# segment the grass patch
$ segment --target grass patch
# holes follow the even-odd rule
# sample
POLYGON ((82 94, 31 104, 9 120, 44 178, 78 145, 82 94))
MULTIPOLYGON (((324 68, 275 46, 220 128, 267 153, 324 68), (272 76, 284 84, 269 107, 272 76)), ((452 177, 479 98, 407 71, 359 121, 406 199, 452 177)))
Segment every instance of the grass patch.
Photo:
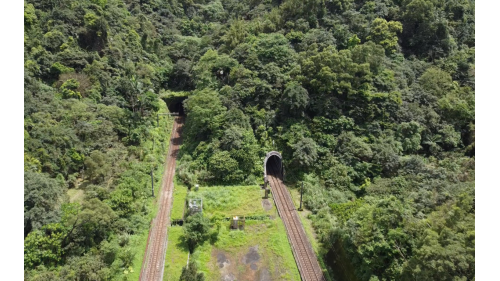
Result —
POLYGON ((69 197, 69 201, 72 203, 82 203, 84 196, 84 191, 80 189, 69 189, 67 190, 67 194, 69 197))
POLYGON ((188 191, 187 187, 182 185, 178 183, 177 178, 174 181, 173 203, 172 209, 171 212, 171 219, 173 220, 178 219, 182 219, 183 217, 184 210, 186 198, 188 193, 188 191))
POLYGON ((300 275, 287 236, 285 227, 281 219, 276 219, 276 230, 271 232, 269 238, 267 247, 272 250, 277 257, 281 257, 280 265, 277 261, 270 263, 271 271, 276 270, 276 267, 284 267, 290 269, 289 274, 282 274, 282 278, 285 280, 301 280, 300 275))
MULTIPOLYGON (((267 267, 273 276, 273 280, 301 280, 299 272, 295 262, 291 248, 288 241, 284 225, 280 218, 274 220, 258 221, 246 221, 245 231, 233 231, 229 230, 229 222, 219 230, 218 240, 212 244, 208 241, 196 248, 192 257, 198 262, 199 270, 205 274, 206 280, 216 280, 220 279, 220 273, 217 264, 217 259, 212 256, 213 251, 224 251, 232 262, 239 263, 239 259, 248 252, 250 247, 258 245, 261 258, 261 263, 267 267)), ((239 265, 243 270, 244 265, 239 265)))
POLYGON ((191 257, 197 265, 199 271, 204 273, 205 277, 205 280, 220 280, 221 278, 218 268, 213 260, 212 255, 213 246, 207 241, 203 244, 198 246, 195 251, 191 257))
POLYGON ((132 272, 128 274, 129 280, 139 280, 141 269, 147 242, 149 232, 145 230, 142 234, 134 235, 130 236, 130 246, 135 254, 132 264, 132 272))
MULTIPOLYGON (((223 221, 218 231, 217 239, 205 241, 202 245, 197 246, 190 259, 198 265, 199 271, 203 272, 206 280, 221 280, 221 270, 217 263, 217 253, 222 252, 226 255, 232 265, 231 272, 239 281, 242 276, 249 278, 249 264, 243 264, 242 259, 248 252, 250 247, 257 246, 260 257, 259 266, 265 268, 269 271, 272 280, 300 280, 300 275, 294 259, 292 251, 288 241, 284 224, 278 216, 273 202, 271 210, 265 211, 262 204, 263 191, 260 186, 222 186, 200 187, 198 191, 191 190, 187 195, 188 198, 203 198, 203 211, 205 216, 212 217, 216 215, 227 217, 235 215, 273 215, 275 220, 247 220, 244 231, 229 231, 229 221, 223 221)), ((179 243, 182 233, 182 227, 170 227, 166 260, 165 275, 169 272, 170 277, 165 276, 163 280, 178 280, 183 267, 187 260, 187 250, 183 244, 179 243)), ((185 187, 176 184, 176 188, 182 187, 174 197, 174 208, 177 208, 177 218, 182 215, 180 211, 179 197, 184 196, 185 187)), ((214 224, 211 231, 216 229, 214 224)), ((174 210, 171 217, 174 218, 174 210)), ((272 202, 272 198, 268 199, 272 202)))
POLYGON ((203 198, 203 212, 213 215, 221 214, 227 217, 235 215, 264 215, 268 213, 263 209, 261 199, 265 193, 258 185, 253 185, 251 186, 222 186, 200 187, 198 191, 193 190, 188 194, 188 198, 203 198))
POLYGON ((182 268, 186 265, 189 251, 187 246, 182 240, 183 229, 179 226, 172 226, 168 228, 168 242, 165 260, 165 265, 164 270, 163 281, 178 281, 182 272, 182 268))

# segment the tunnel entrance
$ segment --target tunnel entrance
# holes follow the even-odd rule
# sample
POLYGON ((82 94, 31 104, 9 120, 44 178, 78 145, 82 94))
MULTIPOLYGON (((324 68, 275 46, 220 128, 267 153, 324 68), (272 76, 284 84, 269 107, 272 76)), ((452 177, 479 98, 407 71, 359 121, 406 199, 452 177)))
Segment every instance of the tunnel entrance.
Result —
POLYGON ((184 114, 183 101, 179 101, 171 105, 171 109, 169 106, 169 111, 172 112, 176 112, 180 115, 178 116, 183 116, 184 114))
POLYGON ((183 116, 185 114, 183 104, 184 100, 188 99, 187 98, 187 96, 178 96, 170 95, 172 96, 168 96, 165 98, 164 99, 167 105, 169 112, 174 113, 174 112, 180 114, 178 115, 183 116))
POLYGON ((272 151, 268 153, 267 153, 265 158, 264 161, 264 182, 267 182, 267 174, 271 174, 281 179, 283 179, 284 173, 284 169, 282 161, 282 157, 280 153, 276 151, 272 151))

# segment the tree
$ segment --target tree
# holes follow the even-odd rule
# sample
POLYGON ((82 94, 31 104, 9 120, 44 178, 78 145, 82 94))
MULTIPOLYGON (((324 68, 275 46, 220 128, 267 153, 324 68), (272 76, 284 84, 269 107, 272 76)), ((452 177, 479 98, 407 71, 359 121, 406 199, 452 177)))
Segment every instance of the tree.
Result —
POLYGON ((432 67, 425 71, 419 79, 419 83, 422 87, 422 88, 438 98, 440 98, 446 95, 455 88, 450 74, 440 69, 432 67))
POLYGON ((242 20, 234 20, 230 26, 229 29, 223 37, 223 39, 225 42, 226 46, 225 46, 227 50, 231 50, 233 49, 238 45, 243 42, 247 35, 247 30, 246 32, 244 21, 242 20))
POLYGON ((24 262, 25 268, 34 268, 41 264, 48 266, 55 266, 60 262, 64 252, 62 248, 63 239, 66 234, 66 232, 62 225, 58 223, 44 225, 41 229, 30 232, 24 240, 24 262))
POLYGON ((242 172, 238 168, 238 162, 231 157, 231 153, 227 151, 216 151, 210 158, 208 164, 208 169, 213 175, 217 181, 221 181, 227 183, 237 182, 237 181, 242 179, 242 172))
POLYGON ((421 128, 420 124, 414 121, 407 123, 405 122, 400 124, 397 129, 396 134, 397 138, 401 141, 404 152, 413 153, 418 151, 421 147, 421 133, 423 129, 421 128))
POLYGON ((372 41, 383 46, 387 54, 391 54, 396 52, 398 48, 398 39, 397 34, 402 32, 403 27, 401 23, 396 21, 391 21, 387 22, 384 18, 377 18, 372 22, 369 35, 366 39, 372 41))
POLYGON ((114 224, 115 224, 118 217, 111 208, 110 206, 96 198, 91 199, 83 202, 81 209, 72 207, 68 208, 66 215, 63 219, 65 225, 69 230, 66 238, 66 243, 70 245, 71 251, 78 253, 87 252, 85 251, 98 245, 112 234, 114 224))
POLYGON ((307 90, 305 89, 299 84, 295 82, 291 82, 286 88, 283 95, 283 103, 287 114, 295 116, 302 116, 303 112, 308 104, 309 98, 307 90))
POLYGON ((445 125, 441 131, 440 129, 440 133, 442 136, 442 141, 445 149, 449 149, 454 148, 460 145, 461 143, 461 137, 459 132, 456 132, 453 126, 447 125, 445 125))
POLYGON ((203 273, 198 273, 198 271, 196 263, 190 260, 189 264, 182 268, 182 272, 179 281, 204 281, 205 279, 203 273))
POLYGON ((346 223, 346 233, 343 234, 343 239, 346 244, 351 244, 350 246, 353 262, 357 266, 358 275, 367 281, 373 274, 383 280, 400 280, 400 276, 403 269, 402 265, 411 251, 410 229, 404 229, 406 223, 405 219, 411 211, 405 203, 400 201, 393 196, 390 197, 376 200, 373 204, 363 204, 357 208, 346 223))
POLYGON ((209 233, 210 227, 209 220, 203 216, 203 213, 196 213, 196 214, 189 216, 183 226, 184 238, 188 245, 189 249, 191 253, 194 251, 195 247, 205 241, 209 237, 209 233))
POLYGON ((93 253, 88 253, 82 256, 76 256, 69 258, 65 266, 62 267, 59 274, 63 280, 70 280, 76 276, 80 280, 93 280, 100 281, 109 280, 113 276, 111 272, 110 268, 108 268, 100 255, 93 253))
POLYGON ((216 92, 205 89, 206 90, 197 91, 192 95, 184 102, 184 106, 187 116, 185 134, 189 135, 189 138, 196 140, 204 140, 209 139, 212 135, 218 131, 221 126, 226 108, 223 106, 218 94, 216 92))
POLYGON ((37 19, 36 12, 34 7, 33 4, 27 4, 25 1, 24 6, 24 22, 25 26, 29 27, 36 23, 37 19))
POLYGON ((105 154, 97 150, 91 152, 89 157, 85 158, 84 164, 86 169, 85 172, 91 181, 98 182, 102 182, 109 171, 110 167, 109 162, 105 154))
POLYGON ((82 97, 81 93, 77 91, 80 85, 78 81, 74 79, 70 79, 66 81, 65 81, 60 88, 60 90, 64 98, 74 98, 78 99, 82 98, 82 97))
POLYGON ((300 140, 300 141, 293 145, 293 162, 297 164, 301 168, 306 170, 314 165, 318 157, 317 150, 317 144, 313 139, 309 138, 304 138, 300 140))
POLYGON ((228 79, 231 69, 237 66, 238 62, 234 59, 224 54, 219 55, 217 51, 213 50, 208 50, 200 59, 197 64, 193 67, 193 71, 195 75, 195 80, 197 89, 208 89, 206 88, 217 89, 223 85, 228 83, 228 79))
POLYGON ((419 237, 413 255, 406 265, 404 271, 404 276, 406 280, 422 279, 431 280, 474 280, 475 270, 475 262, 474 253, 475 241, 473 199, 469 194, 461 193, 453 204, 445 204, 429 215, 428 219, 421 221, 423 231, 419 237))
POLYGON ((285 0, 280 7, 283 17, 287 20, 296 20, 300 18, 306 19, 310 26, 316 26, 318 18, 322 18, 325 13, 325 2, 320 0, 307 0, 303 1, 297 0, 285 0))
POLYGON ((383 174, 387 176, 393 176, 396 174, 400 164, 400 156, 403 150, 402 144, 398 141, 392 136, 384 136, 384 137, 377 139, 375 143, 372 145, 373 157, 373 162, 381 166, 383 174))
POLYGON ((37 173, 29 171, 24 173, 24 229, 25 237, 33 229, 39 229, 44 225, 50 223, 57 222, 60 216, 59 206, 64 192, 64 185, 58 180, 51 178, 46 173, 37 173))
POLYGON ((448 24, 446 19, 440 17, 439 8, 434 5, 434 1, 426 0, 414 0, 405 2, 403 17, 402 16, 403 30, 402 39, 403 47, 407 48, 407 52, 411 52, 424 57, 437 58, 445 56, 450 53, 456 43, 450 35, 448 24))

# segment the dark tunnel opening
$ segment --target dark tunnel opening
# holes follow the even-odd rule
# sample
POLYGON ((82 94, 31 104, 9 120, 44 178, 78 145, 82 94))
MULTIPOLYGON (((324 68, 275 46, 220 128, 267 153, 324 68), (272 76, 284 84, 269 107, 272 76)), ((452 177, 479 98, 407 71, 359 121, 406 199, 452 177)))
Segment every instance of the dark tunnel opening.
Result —
POLYGON ((174 104, 173 112, 179 112, 177 113, 181 116, 184 116, 184 109, 182 101, 180 102, 178 102, 174 104))
POLYGON ((183 104, 184 100, 188 97, 174 97, 176 98, 171 98, 166 100, 167 106, 170 112, 173 113, 178 113, 180 117, 185 115, 183 104))
POLYGON ((271 155, 273 156, 270 156, 268 160, 267 159, 266 168, 267 174, 272 175, 281 179, 283 179, 282 160, 281 158, 275 155, 271 155))

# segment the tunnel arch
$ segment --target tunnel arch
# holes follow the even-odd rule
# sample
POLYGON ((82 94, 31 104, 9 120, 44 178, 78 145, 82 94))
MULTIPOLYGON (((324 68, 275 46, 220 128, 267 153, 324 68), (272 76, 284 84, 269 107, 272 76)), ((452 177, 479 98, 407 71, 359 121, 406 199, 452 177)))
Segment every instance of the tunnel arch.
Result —
POLYGON ((183 92, 179 92, 181 93, 172 93, 169 95, 162 97, 162 98, 165 102, 170 113, 177 113, 181 116, 185 115, 184 105, 184 101, 188 98, 187 94, 183 92))
POLYGON ((275 151, 272 151, 267 153, 263 163, 264 165, 264 182, 267 182, 267 176, 268 168, 267 170, 268 161, 278 161, 278 165, 279 165, 281 170, 280 172, 280 176, 283 180, 284 174, 284 169, 283 165, 282 156, 279 152, 275 151))
POLYGON ((184 116, 184 111, 183 100, 179 101, 175 102, 177 103, 173 103, 169 109, 170 112, 175 112, 179 114, 180 116, 184 116))
POLYGON ((183 103, 186 98, 184 96, 183 98, 179 98, 175 99, 167 100, 167 106, 169 110, 169 112, 174 113, 174 112, 180 114, 178 115, 183 116, 184 114, 184 108, 183 103))

